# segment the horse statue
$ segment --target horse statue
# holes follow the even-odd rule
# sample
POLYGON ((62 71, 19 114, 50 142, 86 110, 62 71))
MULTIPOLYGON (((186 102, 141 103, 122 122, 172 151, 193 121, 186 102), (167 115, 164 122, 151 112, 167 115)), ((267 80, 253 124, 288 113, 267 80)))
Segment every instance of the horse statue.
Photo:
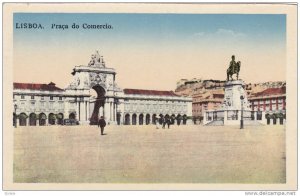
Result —
POLYGON ((237 78, 238 81, 239 74, 241 63, 240 61, 236 62, 235 61, 235 57, 233 54, 232 58, 232 62, 231 60, 230 65, 228 69, 227 70, 227 81, 229 81, 229 76, 231 79, 232 80, 233 80, 232 75, 235 74, 236 74, 237 78))

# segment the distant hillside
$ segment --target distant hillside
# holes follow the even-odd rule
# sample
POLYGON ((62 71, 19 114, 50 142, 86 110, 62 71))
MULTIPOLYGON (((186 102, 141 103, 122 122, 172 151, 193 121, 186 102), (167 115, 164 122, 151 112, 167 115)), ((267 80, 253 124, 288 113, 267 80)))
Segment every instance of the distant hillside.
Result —
MULTIPOLYGON (((191 80, 183 79, 177 82, 177 88, 175 89, 175 93, 182 96, 190 96, 192 97, 193 95, 201 93, 215 89, 223 89, 226 82, 226 81, 219 80, 215 80, 209 79, 211 80, 207 80, 195 79, 195 78, 191 80)), ((279 88, 287 85, 285 81, 268 81, 270 82, 256 83, 250 83, 246 84, 245 88, 247 92, 248 96, 250 94, 259 92, 265 90, 269 88, 279 88)))

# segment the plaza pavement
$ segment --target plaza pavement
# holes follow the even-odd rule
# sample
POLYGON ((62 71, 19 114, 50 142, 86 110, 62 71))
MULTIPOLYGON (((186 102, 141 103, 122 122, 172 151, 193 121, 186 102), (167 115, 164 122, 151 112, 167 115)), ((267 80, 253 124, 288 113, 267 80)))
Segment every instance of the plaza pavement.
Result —
POLYGON ((208 126, 195 125, 179 126, 175 125, 168 129, 156 129, 154 125, 140 126, 110 126, 106 127, 105 131, 108 135, 100 136, 99 129, 95 126, 57 126, 35 127, 19 127, 14 130, 14 182, 31 183, 42 182, 53 183, 172 183, 285 183, 285 126, 246 126, 244 130, 240 130, 237 126, 208 126))

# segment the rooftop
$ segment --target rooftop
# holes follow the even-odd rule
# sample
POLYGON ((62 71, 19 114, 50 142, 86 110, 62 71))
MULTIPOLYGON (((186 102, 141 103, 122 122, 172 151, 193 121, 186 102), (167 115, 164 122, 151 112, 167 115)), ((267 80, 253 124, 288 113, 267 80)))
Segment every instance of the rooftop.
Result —
POLYGON ((124 94, 128 94, 141 95, 148 95, 165 96, 174 96, 178 97, 178 95, 177 95, 172 91, 164 91, 152 90, 136 89, 124 89, 124 94))
POLYGON ((286 88, 284 87, 280 87, 282 88, 269 88, 260 92, 259 92, 252 94, 252 97, 269 96, 274 95, 282 95, 286 93, 286 88))
POLYGON ((14 89, 31 90, 49 91, 62 91, 64 90, 55 86, 55 83, 51 82, 49 84, 45 84, 29 83, 13 83, 13 87, 14 89))

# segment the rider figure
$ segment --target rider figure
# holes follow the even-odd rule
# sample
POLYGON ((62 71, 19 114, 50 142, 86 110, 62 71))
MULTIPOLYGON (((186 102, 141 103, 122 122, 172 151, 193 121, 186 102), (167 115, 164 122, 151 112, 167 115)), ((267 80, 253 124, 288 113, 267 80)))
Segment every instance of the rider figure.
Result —
POLYGON ((232 70, 232 73, 235 73, 236 69, 236 66, 235 57, 236 56, 232 55, 232 59, 230 63, 230 67, 229 65, 230 70, 232 70))

